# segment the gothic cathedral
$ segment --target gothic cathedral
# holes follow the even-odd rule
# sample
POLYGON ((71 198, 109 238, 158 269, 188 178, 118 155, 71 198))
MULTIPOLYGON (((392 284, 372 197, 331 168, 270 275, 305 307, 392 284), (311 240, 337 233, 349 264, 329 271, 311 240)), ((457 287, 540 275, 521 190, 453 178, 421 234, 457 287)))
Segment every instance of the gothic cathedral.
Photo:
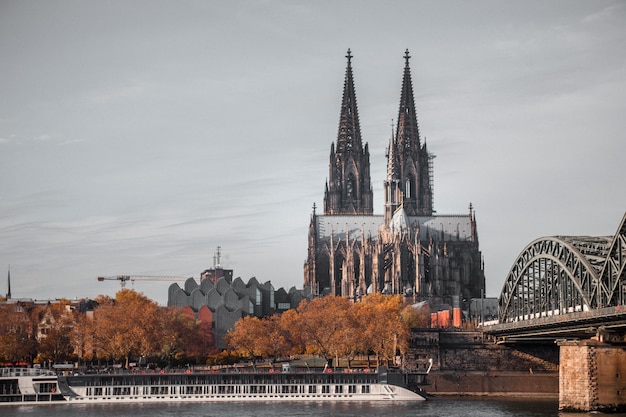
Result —
POLYGON ((318 214, 314 205, 309 230, 307 259, 304 268, 304 285, 313 293, 338 295, 355 299, 373 292, 405 295, 417 301, 437 299, 455 306, 466 308, 471 299, 484 296, 485 281, 482 261, 478 243, 475 214, 471 205, 467 215, 437 215, 433 208, 432 155, 428 152, 426 144, 421 141, 413 93, 408 49, 404 55, 405 62, 396 129, 392 131, 387 152, 387 174, 384 183, 384 215, 373 215, 373 195, 370 177, 370 166, 368 145, 362 141, 355 91, 350 50, 348 50, 346 70, 337 141, 331 144, 330 155, 329 176, 325 186, 323 215, 318 214))

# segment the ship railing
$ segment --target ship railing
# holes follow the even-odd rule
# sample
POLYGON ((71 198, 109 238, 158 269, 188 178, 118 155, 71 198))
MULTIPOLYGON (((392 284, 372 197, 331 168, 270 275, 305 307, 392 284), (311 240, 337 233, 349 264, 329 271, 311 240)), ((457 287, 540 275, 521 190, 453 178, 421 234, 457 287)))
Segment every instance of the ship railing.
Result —
POLYGON ((22 377, 45 376, 54 376, 57 374, 53 371, 36 368, 0 368, 0 377, 22 377))

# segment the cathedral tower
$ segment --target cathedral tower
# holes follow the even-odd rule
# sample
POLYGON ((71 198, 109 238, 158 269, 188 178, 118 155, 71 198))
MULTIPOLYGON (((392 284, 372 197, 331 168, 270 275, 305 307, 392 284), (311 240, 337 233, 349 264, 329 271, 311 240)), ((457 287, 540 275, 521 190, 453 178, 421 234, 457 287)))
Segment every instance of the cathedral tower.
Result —
POLYGON ((329 171, 329 177, 326 184, 324 198, 324 214, 328 215, 341 214, 373 214, 373 195, 370 177, 370 166, 368 145, 363 146, 362 142, 356 97, 351 62, 352 57, 350 49, 347 54, 347 63, 340 117, 339 128, 336 145, 331 143, 329 171))
POLYGON ((427 152, 426 143, 422 146, 420 136, 413 92, 409 62, 410 57, 407 49, 404 56, 405 61, 398 117, 396 137, 391 139, 388 155, 388 175, 385 184, 385 219, 387 224, 398 204, 402 204, 408 216, 429 216, 433 215, 432 182, 432 175, 430 167, 432 156, 427 152), (400 196, 395 195, 392 189, 395 185, 398 189, 400 196))

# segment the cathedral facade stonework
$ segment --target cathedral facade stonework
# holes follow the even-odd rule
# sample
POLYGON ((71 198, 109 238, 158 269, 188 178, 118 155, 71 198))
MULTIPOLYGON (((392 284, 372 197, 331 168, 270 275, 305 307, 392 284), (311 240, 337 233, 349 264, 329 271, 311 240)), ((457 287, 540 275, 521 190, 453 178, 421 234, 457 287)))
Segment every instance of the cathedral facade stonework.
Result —
POLYGON ((374 215, 368 144, 362 142, 354 83, 350 50, 348 50, 346 70, 337 141, 331 144, 328 180, 325 185, 323 214, 318 214, 314 205, 309 227, 307 259, 304 266, 304 286, 314 294, 329 294, 357 299, 369 293, 403 294, 417 301, 437 299, 457 307, 466 307, 470 299, 484 296, 485 281, 482 257, 479 248, 475 214, 470 203, 469 213, 464 215, 440 215, 435 213, 433 206, 432 155, 428 152, 426 144, 421 141, 413 93, 408 50, 406 50, 399 110, 396 127, 391 134, 387 151, 387 173, 384 182, 384 211, 382 215, 374 215))

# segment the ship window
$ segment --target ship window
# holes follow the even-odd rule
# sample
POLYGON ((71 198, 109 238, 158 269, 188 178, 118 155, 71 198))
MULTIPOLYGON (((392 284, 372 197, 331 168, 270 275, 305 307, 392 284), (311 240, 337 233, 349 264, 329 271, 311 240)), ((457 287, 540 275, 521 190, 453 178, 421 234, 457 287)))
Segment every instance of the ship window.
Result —
POLYGON ((343 393, 343 385, 336 385, 335 388, 335 393, 343 393))
POLYGON ((368 385, 362 385, 361 390, 362 393, 370 393, 370 386, 368 385))
POLYGON ((330 393, 330 386, 328 385, 322 385, 322 393, 330 393))
POLYGON ((356 393, 356 385, 349 385, 348 388, 348 393, 356 393))
POLYGON ((309 393, 311 394, 315 394, 317 391, 317 386, 313 385, 309 385, 308 390, 309 393))

